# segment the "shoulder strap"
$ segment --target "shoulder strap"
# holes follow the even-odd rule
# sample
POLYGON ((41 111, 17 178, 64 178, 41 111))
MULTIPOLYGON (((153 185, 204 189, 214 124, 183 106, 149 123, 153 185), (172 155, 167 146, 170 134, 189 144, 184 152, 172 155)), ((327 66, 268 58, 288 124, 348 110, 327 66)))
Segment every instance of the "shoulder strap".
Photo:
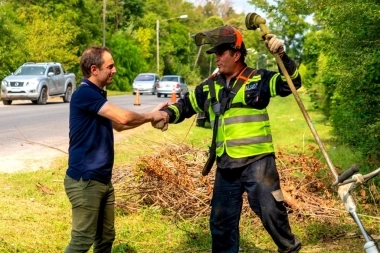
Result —
POLYGON ((215 85, 214 81, 212 79, 208 79, 207 81, 209 86, 210 98, 210 99, 207 104, 207 109, 204 110, 208 110, 209 103, 211 103, 212 108, 215 115, 214 123, 212 127, 212 138, 211 145, 209 148, 209 157, 205 167, 209 164, 213 164, 215 160, 216 156, 216 138, 217 134, 220 111, 221 107, 219 102, 216 98, 215 85))
MULTIPOLYGON (((256 70, 252 68, 248 67, 244 68, 246 69, 243 69, 237 78, 237 80, 235 84, 231 90, 226 98, 223 98, 219 104, 216 98, 215 85, 214 81, 210 78, 207 79, 207 83, 209 87, 210 96, 210 100, 206 102, 204 110, 207 111, 211 103, 212 108, 216 116, 217 115, 224 114, 224 112, 230 108, 231 108, 231 104, 234 97, 245 82, 253 75, 256 70)), ((210 77, 211 77, 215 75, 211 75, 210 77)))
POLYGON ((242 86, 256 70, 252 68, 246 67, 239 75, 235 84, 231 90, 226 98, 222 98, 221 103, 221 114, 224 114, 224 112, 231 108, 231 104, 234 97, 242 86))
POLYGON ((227 98, 223 98, 220 103, 216 98, 215 85, 214 81, 210 79, 207 80, 209 87, 209 89, 211 100, 210 100, 212 108, 215 114, 215 118, 214 120, 212 140, 211 145, 209 148, 209 158, 207 163, 205 167, 208 165, 213 164, 216 156, 216 137, 218 128, 219 120, 219 116, 229 109, 233 98, 242 86, 254 72, 256 70, 251 68, 247 67, 239 74, 236 82, 234 86, 228 95, 227 98))
POLYGON ((214 81, 212 79, 208 79, 207 82, 207 83, 209 87, 210 96, 211 98, 215 97, 216 99, 215 85, 214 81))
MULTIPOLYGON (((220 104, 216 98, 215 85, 214 81, 212 79, 208 79, 207 82, 209 86, 210 97, 210 101, 207 103, 211 103, 212 108, 216 116, 219 116, 220 114, 220 104)), ((209 104, 207 104, 207 108, 205 108, 205 110, 208 109, 209 104)))
POLYGON ((229 96, 235 96, 238 91, 241 87, 249 78, 255 71, 255 69, 248 67, 246 67, 240 74, 237 78, 237 80, 234 86, 231 91, 230 90, 229 96))

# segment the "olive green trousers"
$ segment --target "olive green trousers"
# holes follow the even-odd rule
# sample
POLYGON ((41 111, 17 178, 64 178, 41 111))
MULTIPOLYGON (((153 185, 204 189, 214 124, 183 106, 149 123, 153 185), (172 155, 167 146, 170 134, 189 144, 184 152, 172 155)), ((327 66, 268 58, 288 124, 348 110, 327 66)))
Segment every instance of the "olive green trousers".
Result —
POLYGON ((64 181, 65 191, 72 205, 72 224, 71 239, 64 253, 72 253, 87 252, 93 245, 93 252, 100 253, 110 253, 112 249, 112 245, 115 238, 115 234, 114 221, 115 217, 114 210, 115 197, 114 193, 114 189, 111 182, 104 184, 94 180, 88 180, 84 181, 81 179, 78 181, 73 179, 66 175, 64 181))

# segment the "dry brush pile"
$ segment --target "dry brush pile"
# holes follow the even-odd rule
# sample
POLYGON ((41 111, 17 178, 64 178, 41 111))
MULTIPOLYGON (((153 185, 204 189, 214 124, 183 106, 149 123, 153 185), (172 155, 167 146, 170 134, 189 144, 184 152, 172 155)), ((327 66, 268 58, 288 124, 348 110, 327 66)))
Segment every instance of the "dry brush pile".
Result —
MULTIPOLYGON (((115 185, 119 194, 117 206, 129 211, 133 211, 145 206, 154 206, 171 212, 183 218, 195 218, 209 215, 215 168, 205 177, 200 174, 207 157, 206 152, 185 144, 171 144, 161 146, 159 151, 154 154, 140 157, 133 168, 116 169, 114 177, 115 185)), ((334 190, 330 188, 333 179, 326 165, 314 154, 318 149, 311 145, 307 154, 298 152, 292 154, 281 151, 277 152, 276 157, 277 167, 279 172, 286 205, 289 211, 301 218, 305 216, 314 216, 320 219, 336 218, 343 214, 347 215, 342 204, 334 190)), ((252 215, 245 197, 243 206, 244 214, 252 215)), ((380 196, 376 191, 376 195, 379 200, 380 196)))

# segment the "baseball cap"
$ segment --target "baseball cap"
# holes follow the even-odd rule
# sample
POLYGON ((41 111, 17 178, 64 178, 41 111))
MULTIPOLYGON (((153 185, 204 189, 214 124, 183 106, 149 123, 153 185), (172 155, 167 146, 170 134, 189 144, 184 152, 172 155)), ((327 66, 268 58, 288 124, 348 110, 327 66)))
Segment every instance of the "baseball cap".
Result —
POLYGON ((232 49, 243 52, 245 55, 246 51, 245 46, 243 40, 243 36, 237 29, 230 25, 223 26, 197 33, 195 36, 195 42, 197 46, 199 46, 207 44, 211 44, 213 47, 205 52, 210 54, 222 51, 229 49, 232 49))

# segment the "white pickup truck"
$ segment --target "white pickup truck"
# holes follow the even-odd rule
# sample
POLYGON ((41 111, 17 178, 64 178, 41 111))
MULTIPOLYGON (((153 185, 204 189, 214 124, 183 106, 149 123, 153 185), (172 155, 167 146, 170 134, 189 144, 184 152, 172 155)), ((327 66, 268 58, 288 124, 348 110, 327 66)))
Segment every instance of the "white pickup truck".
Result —
POLYGON ((60 96, 66 103, 70 101, 72 93, 75 89, 76 85, 76 78, 74 73, 67 73, 60 63, 50 62, 37 63, 29 62, 19 67, 16 71, 2 80, 1 85, 1 98, 4 105, 11 105, 13 100, 31 100, 34 104, 45 105, 49 97, 53 97, 60 96))

